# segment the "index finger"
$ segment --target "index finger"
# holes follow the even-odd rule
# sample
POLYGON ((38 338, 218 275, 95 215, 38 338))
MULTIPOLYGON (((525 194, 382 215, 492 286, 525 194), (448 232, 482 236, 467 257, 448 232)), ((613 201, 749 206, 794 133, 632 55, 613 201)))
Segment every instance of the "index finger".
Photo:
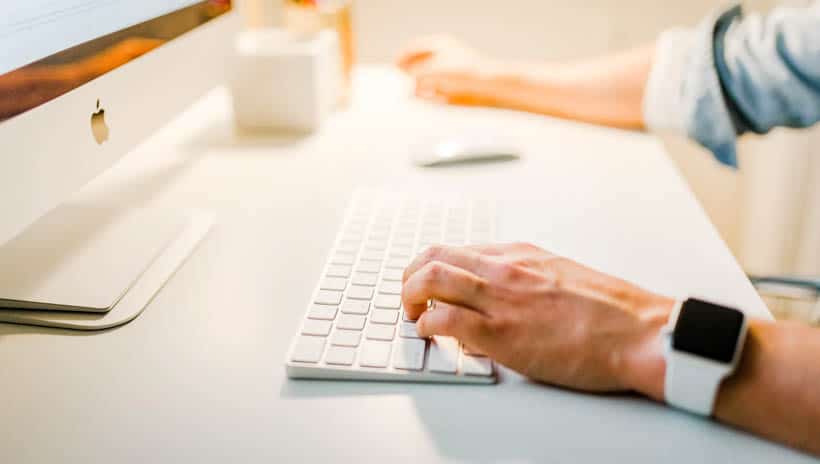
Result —
POLYGON ((437 261, 451 265, 465 270, 482 277, 485 266, 485 261, 480 252, 464 247, 450 247, 439 245, 435 245, 430 247, 421 254, 416 257, 405 270, 403 276, 403 282, 406 282, 411 276, 430 262, 437 261))

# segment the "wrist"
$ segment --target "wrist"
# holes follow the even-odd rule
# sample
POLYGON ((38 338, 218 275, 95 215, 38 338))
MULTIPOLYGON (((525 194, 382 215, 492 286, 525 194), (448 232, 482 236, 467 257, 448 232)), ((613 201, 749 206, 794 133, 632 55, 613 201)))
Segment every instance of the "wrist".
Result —
POLYGON ((649 397, 657 401, 664 401, 664 385, 666 364, 664 354, 664 344, 662 338, 662 329, 667 323, 675 304, 675 299, 659 297, 637 311, 638 317, 637 321, 638 327, 634 343, 630 347, 624 357, 624 363, 622 370, 624 377, 623 383, 626 387, 649 397))

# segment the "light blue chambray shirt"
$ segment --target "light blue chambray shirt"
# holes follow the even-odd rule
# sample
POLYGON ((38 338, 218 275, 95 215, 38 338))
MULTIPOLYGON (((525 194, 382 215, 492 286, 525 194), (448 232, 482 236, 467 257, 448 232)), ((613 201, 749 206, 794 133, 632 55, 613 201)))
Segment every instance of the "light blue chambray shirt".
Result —
POLYGON ((810 126, 820 120, 820 0, 805 8, 777 8, 767 15, 756 14, 744 16, 740 7, 736 6, 709 17, 694 29, 666 31, 658 40, 655 63, 651 72, 644 100, 644 115, 649 129, 674 129, 687 135, 711 151, 720 162, 730 166, 737 166, 735 142, 738 136, 748 132, 765 133, 778 126, 801 128, 810 126))

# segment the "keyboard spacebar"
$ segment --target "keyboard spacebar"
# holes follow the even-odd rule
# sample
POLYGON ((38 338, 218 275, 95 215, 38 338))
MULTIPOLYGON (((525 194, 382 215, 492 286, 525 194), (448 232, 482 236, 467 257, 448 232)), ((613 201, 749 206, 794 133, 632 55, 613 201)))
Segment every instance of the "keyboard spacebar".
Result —
POLYGON ((459 351, 458 341, 451 337, 435 336, 430 340, 430 345, 428 361, 428 369, 433 372, 448 373, 454 374, 457 372, 459 351))

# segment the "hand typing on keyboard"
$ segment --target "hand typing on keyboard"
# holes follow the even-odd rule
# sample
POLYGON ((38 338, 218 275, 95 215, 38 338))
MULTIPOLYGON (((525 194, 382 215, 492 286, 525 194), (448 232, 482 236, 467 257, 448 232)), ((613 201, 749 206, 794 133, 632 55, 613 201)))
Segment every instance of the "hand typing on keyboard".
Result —
POLYGON ((446 336, 460 340, 467 349, 484 353, 494 360, 535 380, 588 391, 637 390, 655 398, 662 398, 663 370, 662 350, 658 335, 674 305, 673 300, 653 294, 622 280, 608 276, 528 244, 507 244, 458 247, 433 246, 416 258, 404 272, 402 298, 408 317, 417 320, 417 332, 421 337, 446 336), (428 310, 430 299, 436 303, 428 310))
POLYGON ((307 309, 300 328, 293 341, 285 363, 288 375, 293 378, 365 380, 491 384, 497 380, 493 361, 482 353, 469 350, 452 337, 423 338, 417 334, 415 322, 409 319, 401 303, 402 277, 413 256, 436 243, 455 245, 492 242, 494 235, 494 202, 484 199, 441 194, 427 196, 361 189, 354 197, 307 309))

